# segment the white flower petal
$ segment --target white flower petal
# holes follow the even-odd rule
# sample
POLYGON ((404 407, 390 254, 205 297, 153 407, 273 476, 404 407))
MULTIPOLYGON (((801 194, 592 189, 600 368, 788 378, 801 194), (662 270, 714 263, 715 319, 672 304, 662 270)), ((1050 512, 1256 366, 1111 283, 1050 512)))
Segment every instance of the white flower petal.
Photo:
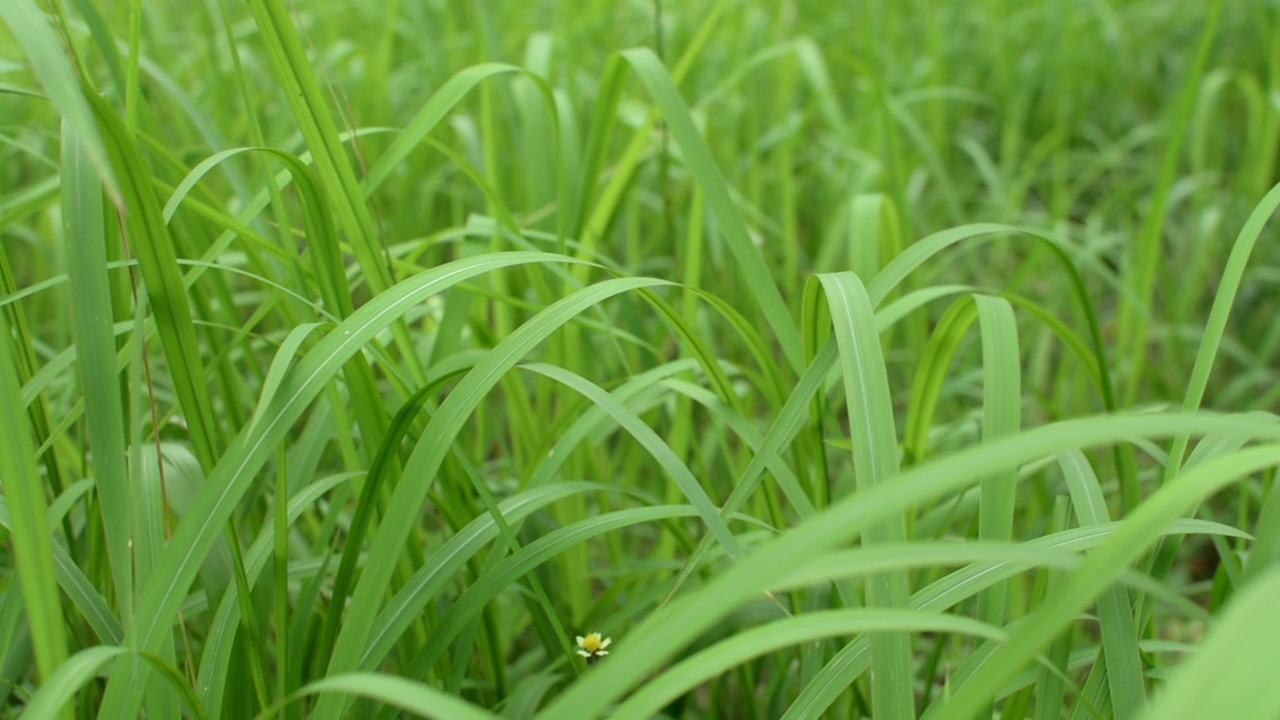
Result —
POLYGON ((578 654, 583 657, 587 658, 591 658, 591 653, 588 652, 584 650, 577 650, 578 654))
POLYGON ((605 638, 600 645, 601 649, 607 648, 612 643, 611 638, 605 638))

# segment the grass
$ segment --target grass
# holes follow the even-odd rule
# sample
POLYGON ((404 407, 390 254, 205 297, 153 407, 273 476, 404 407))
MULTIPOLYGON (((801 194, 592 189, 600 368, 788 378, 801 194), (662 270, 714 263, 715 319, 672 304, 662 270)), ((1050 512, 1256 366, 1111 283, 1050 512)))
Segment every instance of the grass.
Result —
POLYGON ((8 0, 0 6, 0 397, 7 412, 0 453, 0 718, 694 718, 1059 719, 1276 718, 1280 702, 1270 663, 1280 629, 1271 601, 1280 587, 1278 236, 1268 223, 1280 203, 1280 9, 1269 3, 1065 2, 623 2, 359 3, 270 0, 198 3, 8 0), (582 658, 573 639, 594 631, 613 639, 606 657, 582 658))

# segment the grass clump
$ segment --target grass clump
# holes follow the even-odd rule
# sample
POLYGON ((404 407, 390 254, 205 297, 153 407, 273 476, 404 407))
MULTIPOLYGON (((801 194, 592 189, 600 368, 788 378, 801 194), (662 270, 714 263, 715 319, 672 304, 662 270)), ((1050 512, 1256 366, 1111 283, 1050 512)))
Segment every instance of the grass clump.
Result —
POLYGON ((702 718, 1275 718, 1280 703, 1268 662, 1280 625, 1267 602, 1280 580, 1277 270, 1272 214, 1280 204, 1280 13, 1265 3, 1064 2, 608 3, 93 2, 0 4, 0 401, 7 410, 0 459, 0 717, 702 718))

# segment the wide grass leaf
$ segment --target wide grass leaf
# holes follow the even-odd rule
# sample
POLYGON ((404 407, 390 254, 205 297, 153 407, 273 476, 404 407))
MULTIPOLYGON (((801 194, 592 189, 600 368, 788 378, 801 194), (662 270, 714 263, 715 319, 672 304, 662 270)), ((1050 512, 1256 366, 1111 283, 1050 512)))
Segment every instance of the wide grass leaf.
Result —
POLYGON ((1190 720, 1209 717, 1229 717, 1235 720, 1270 720, 1280 715, 1280 684, 1275 683, 1272 660, 1276 647, 1280 645, 1280 620, 1275 611, 1275 600, 1280 594, 1280 569, 1274 567, 1238 593, 1213 625, 1198 651, 1172 673, 1142 718, 1146 720, 1190 720))

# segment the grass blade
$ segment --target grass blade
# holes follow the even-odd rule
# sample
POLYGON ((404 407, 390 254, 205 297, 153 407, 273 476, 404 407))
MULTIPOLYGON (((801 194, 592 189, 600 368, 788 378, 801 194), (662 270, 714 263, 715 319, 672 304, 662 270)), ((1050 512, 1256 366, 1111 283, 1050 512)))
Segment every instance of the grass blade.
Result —
POLYGON ((126 623, 132 620, 134 588, 130 536, 133 525, 126 459, 126 441, 121 419, 125 417, 115 359, 116 347, 113 332, 101 185, 88 165, 89 160, 75 136, 64 133, 62 153, 64 241, 67 245, 67 274, 71 291, 71 313, 81 386, 84 390, 84 405, 102 521, 117 601, 126 623))
MULTIPOLYGON (((309 695, 324 694, 339 694, 347 696, 368 698, 382 702, 421 717, 437 720, 496 720, 500 717, 432 687, 397 677, 371 673, 349 673, 330 677, 310 684, 302 689, 290 700, 296 700, 309 695)), ((272 716, 270 709, 258 717, 265 719, 272 716)))
POLYGON ((1177 668, 1142 718, 1146 720, 1188 720, 1219 715, 1244 720, 1266 720, 1280 714, 1280 689, 1269 670, 1267 661, 1280 641, 1280 627, 1274 611, 1274 601, 1280 591, 1280 570, 1272 569, 1238 593, 1210 632, 1200 650, 1184 664, 1177 668))
MULTIPOLYGON (((979 295, 974 297, 981 329, 983 361, 983 441, 1018 433, 1021 426, 1021 373, 1017 326, 1011 305, 1003 299, 979 295)), ((979 517, 979 540, 1007 541, 1013 538, 1017 491, 1017 467, 1009 469, 983 481, 980 486, 979 517)), ((997 586, 978 597, 978 619, 996 627, 1002 626, 1006 619, 1008 587, 997 586)))
MULTIPOLYGON (((0 483, 11 512, 11 541, 14 562, 18 571, 18 584, 23 597, 40 677, 47 681, 67 656, 67 641, 54 570, 53 542, 47 516, 44 484, 34 462, 36 456, 26 412, 10 413, 10 429, 0 434, 0 483)), ((8 324, 0 313, 0 407, 21 408, 20 389, 15 368, 8 324)))
POLYGON ((20 43, 34 72, 40 80, 45 92, 61 113, 71 134, 77 139, 112 201, 118 207, 122 207, 122 194, 92 111, 86 102, 74 69, 65 57, 62 44, 44 19, 37 5, 31 0, 10 0, 0 6, 0 18, 8 25, 13 37, 20 43))
MULTIPOLYGON (((898 445, 887 374, 870 299, 857 275, 851 272, 816 276, 826 294, 838 346, 853 449, 853 461, 859 491, 865 491, 888 482, 899 472, 898 445)), ((908 719, 915 718, 910 636, 885 632, 872 637, 872 709, 876 717, 908 719)), ((910 594, 909 579, 905 570, 874 575, 867 580, 866 599, 868 606, 878 609, 905 609, 910 594)), ((904 541, 907 537, 904 517, 898 515, 868 529, 863 541, 870 546, 904 541)))

